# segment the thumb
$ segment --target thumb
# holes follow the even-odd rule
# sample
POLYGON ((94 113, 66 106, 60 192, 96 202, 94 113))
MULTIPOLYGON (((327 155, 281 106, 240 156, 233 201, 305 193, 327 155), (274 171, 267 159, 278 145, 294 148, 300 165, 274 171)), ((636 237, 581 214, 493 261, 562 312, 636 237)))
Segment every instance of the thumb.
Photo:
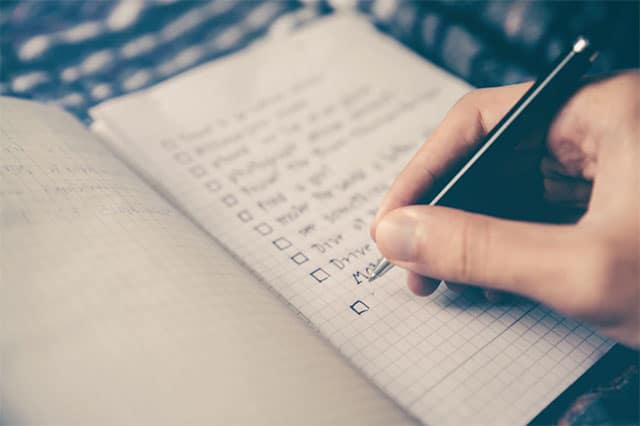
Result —
POLYGON ((571 226, 565 226, 509 221, 443 207, 419 206, 409 206, 392 210, 380 220, 376 230, 376 242, 381 253, 393 263, 421 275, 458 283, 463 283, 512 292, 553 304, 561 297, 570 296, 573 289, 561 283, 566 281, 566 261, 570 260, 572 242, 575 232, 571 226))

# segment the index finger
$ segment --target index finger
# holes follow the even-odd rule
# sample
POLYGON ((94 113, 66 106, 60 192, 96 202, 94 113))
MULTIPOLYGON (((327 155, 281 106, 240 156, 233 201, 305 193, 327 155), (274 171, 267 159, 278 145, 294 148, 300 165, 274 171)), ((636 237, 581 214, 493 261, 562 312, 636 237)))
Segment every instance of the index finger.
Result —
POLYGON ((395 180, 383 200, 371 227, 371 236, 375 241, 375 230, 380 219, 391 210, 414 203, 433 186, 434 182, 447 173, 457 160, 467 154, 497 123, 531 85, 530 82, 495 88, 475 90, 462 97, 451 109, 438 127, 395 180))

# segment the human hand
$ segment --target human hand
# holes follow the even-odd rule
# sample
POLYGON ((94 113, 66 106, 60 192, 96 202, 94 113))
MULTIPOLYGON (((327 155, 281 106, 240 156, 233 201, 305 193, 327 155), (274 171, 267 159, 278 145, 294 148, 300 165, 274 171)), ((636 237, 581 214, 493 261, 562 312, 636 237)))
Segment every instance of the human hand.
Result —
POLYGON ((412 205, 489 131, 529 87, 530 83, 474 91, 462 98, 451 110, 430 138, 396 179, 382 203, 370 231, 381 253, 394 264, 408 270, 408 286, 417 295, 429 295, 443 279, 452 287, 459 287, 459 283, 522 295, 546 304, 564 314, 590 323, 604 334, 630 346, 640 347, 640 72, 629 72, 593 82, 581 88, 560 111, 551 125, 544 144, 544 155, 539 170, 544 180, 544 195, 549 202, 586 208, 586 212, 577 223, 560 225, 505 220, 444 207, 412 205))

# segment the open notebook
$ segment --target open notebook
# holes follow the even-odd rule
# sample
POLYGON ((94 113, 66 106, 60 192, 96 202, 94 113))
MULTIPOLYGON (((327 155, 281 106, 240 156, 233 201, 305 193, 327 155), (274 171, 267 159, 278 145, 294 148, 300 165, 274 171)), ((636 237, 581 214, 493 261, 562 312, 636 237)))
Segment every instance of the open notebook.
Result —
POLYGON ((402 272, 396 269, 370 284, 366 279, 379 255, 368 236, 368 226, 389 183, 468 86, 412 54, 356 16, 330 16, 288 37, 257 44, 239 53, 188 72, 142 92, 103 103, 92 110, 91 132, 60 111, 20 100, 1 100, 3 272, 0 318, 0 420, 12 423, 84 424, 227 423, 254 424, 398 424, 419 421, 432 424, 511 424, 528 422, 607 351, 612 344, 584 326, 537 305, 523 302, 496 307, 442 290, 429 298, 414 297, 405 287, 402 272))

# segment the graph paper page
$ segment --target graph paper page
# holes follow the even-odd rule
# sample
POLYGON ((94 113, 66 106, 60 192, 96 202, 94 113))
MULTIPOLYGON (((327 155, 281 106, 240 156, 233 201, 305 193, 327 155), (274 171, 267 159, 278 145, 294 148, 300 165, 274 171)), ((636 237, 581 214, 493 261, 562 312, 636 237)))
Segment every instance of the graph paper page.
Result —
POLYGON ((261 43, 233 56, 196 69, 138 94, 112 101, 94 108, 95 130, 106 135, 116 149, 162 191, 304 315, 339 351, 384 391, 422 421, 437 424, 514 424, 532 419, 609 348, 609 343, 583 326, 536 305, 523 303, 494 307, 441 290, 431 298, 416 298, 405 287, 403 273, 397 269, 372 283, 366 281, 379 254, 368 236, 368 226, 389 183, 468 86, 420 59, 355 16, 332 16, 299 31, 295 36, 261 43))
POLYGON ((284 424, 411 424, 405 413, 343 362, 342 358, 240 265, 115 158, 98 140, 67 113, 30 102, 0 98, 0 193, 2 201, 2 278, 0 282, 0 425, 89 425, 284 424))

